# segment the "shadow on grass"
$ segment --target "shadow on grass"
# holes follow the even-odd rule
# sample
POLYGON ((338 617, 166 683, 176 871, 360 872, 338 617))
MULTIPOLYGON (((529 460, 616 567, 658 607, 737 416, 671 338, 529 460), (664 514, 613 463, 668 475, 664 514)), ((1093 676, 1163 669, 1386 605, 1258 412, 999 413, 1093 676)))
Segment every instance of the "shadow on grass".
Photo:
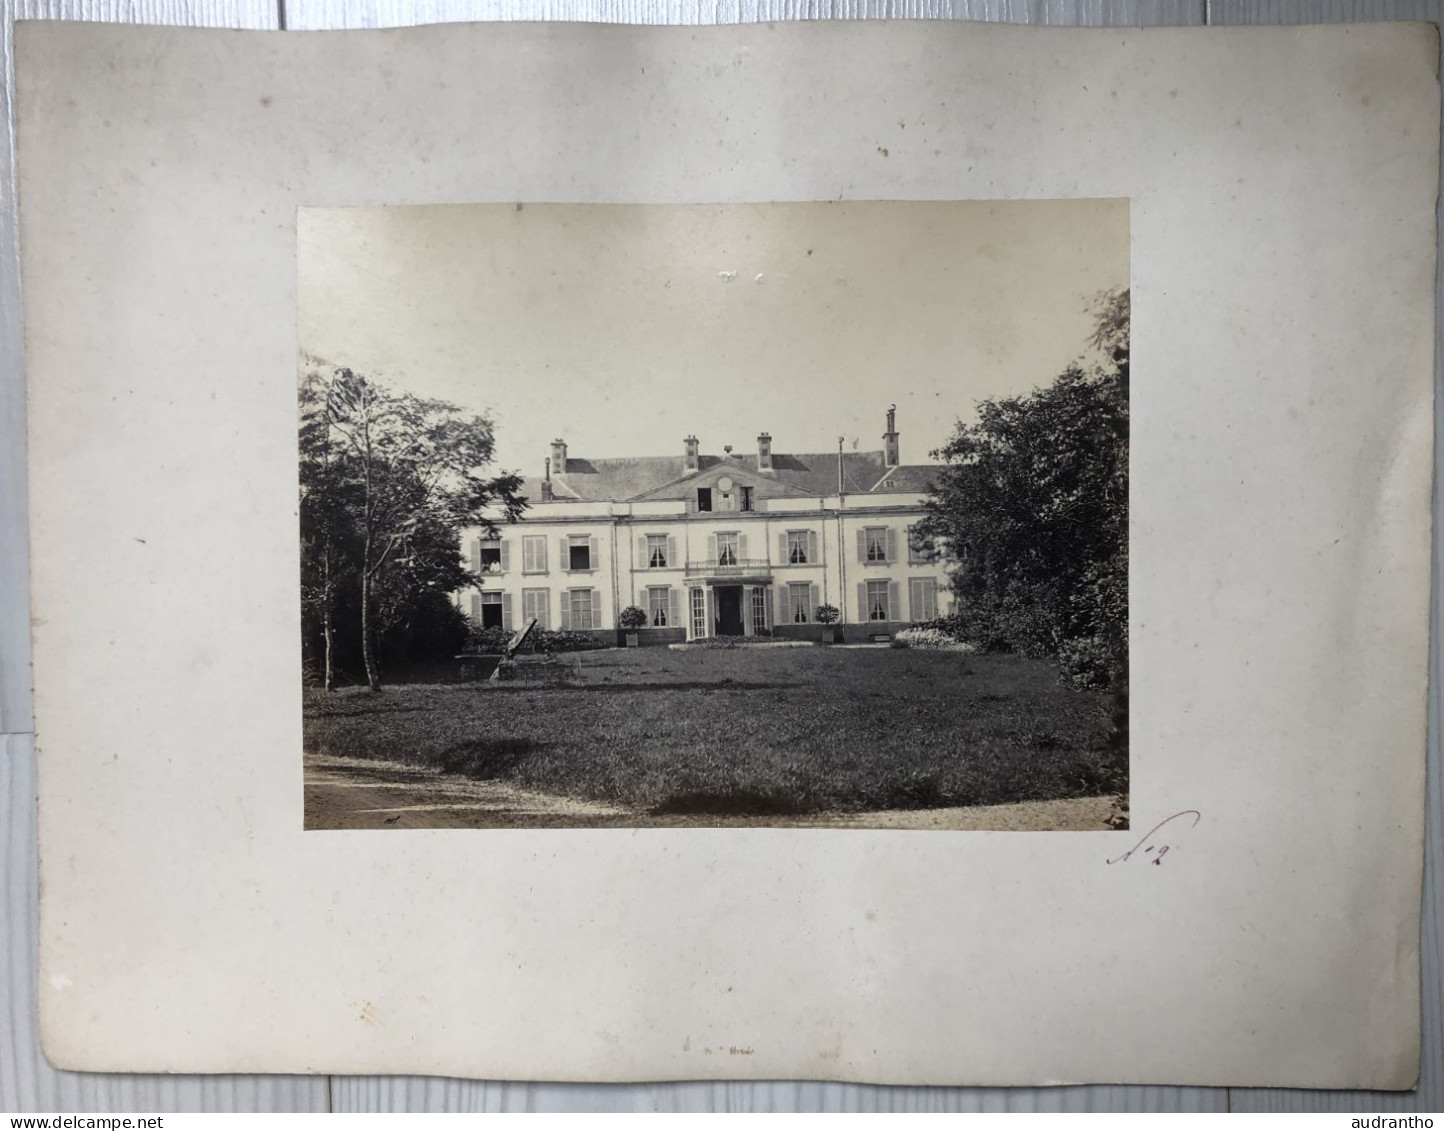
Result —
POLYGON ((717 790, 702 789, 675 794, 649 810, 654 815, 777 816, 797 815, 809 812, 812 808, 795 797, 769 791, 761 791, 742 788, 728 788, 717 790))
POLYGON ((624 680, 591 682, 536 681, 529 684, 523 681, 488 684, 485 689, 487 694, 509 692, 513 693, 555 690, 605 694, 614 693, 678 691, 755 691, 797 688, 804 685, 793 682, 754 682, 724 679, 711 681, 646 682, 628 682, 624 680))
POLYGON ((469 740, 452 746, 441 752, 435 763, 442 772, 482 780, 489 780, 507 776, 529 755, 549 745, 526 738, 500 737, 498 738, 469 740))

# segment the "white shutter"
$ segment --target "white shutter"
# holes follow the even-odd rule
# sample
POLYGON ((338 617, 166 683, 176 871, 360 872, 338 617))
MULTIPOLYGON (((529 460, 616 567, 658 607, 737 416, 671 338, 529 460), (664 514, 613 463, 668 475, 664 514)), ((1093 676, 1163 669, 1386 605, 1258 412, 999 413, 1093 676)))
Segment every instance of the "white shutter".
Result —
POLYGON ((739 533, 738 538, 738 558, 740 562, 748 557, 747 548, 747 537, 746 533, 739 533))
POLYGON ((513 621, 512 602, 512 594, 508 593, 502 593, 502 626, 505 631, 513 631, 514 627, 513 621))
POLYGON ((566 535, 559 538, 559 569, 565 571, 569 571, 570 567, 569 548, 569 539, 566 535))
POLYGON ((809 586, 809 597, 810 603, 807 611, 806 618, 808 622, 814 622, 816 615, 816 608, 821 604, 819 592, 819 588, 815 583, 809 586))
POLYGON ((589 567, 594 570, 599 568, 599 554, 600 542, 597 537, 593 536, 589 538, 589 567))
POLYGON ((870 611, 867 598, 867 586, 866 582, 859 582, 857 587, 858 591, 858 607, 860 611, 860 620, 865 623, 870 619, 870 611))
POLYGON ((503 538, 499 539, 500 547, 500 568, 502 573, 508 572, 510 568, 510 540, 503 538))
POLYGON ((639 569, 650 568, 650 556, 648 550, 648 538, 644 535, 638 537, 636 542, 637 550, 637 558, 634 568, 639 569))
POLYGON ((561 600, 559 625, 562 630, 570 630, 571 624, 570 591, 563 589, 560 595, 561 600))
POLYGON ((808 559, 809 563, 816 563, 820 561, 820 556, 818 550, 818 534, 814 531, 807 531, 807 537, 808 559))
POLYGON ((708 560, 710 565, 714 565, 718 564, 718 555, 717 538, 715 534, 709 534, 707 543, 708 547, 708 560))
POLYGON ((771 587, 765 587, 763 591, 765 626, 770 629, 774 627, 776 623, 775 616, 775 608, 773 600, 773 592, 771 587))
POLYGON ((671 568, 677 568, 681 567, 682 563, 678 556, 678 546, 676 536, 668 536, 667 541, 667 565, 671 568))
POLYGON ((786 532, 783 532, 778 535, 778 555, 775 564, 784 565, 789 563, 788 542, 788 536, 786 532))
POLYGON ((901 615, 899 585, 897 581, 893 580, 888 582, 888 619, 892 621, 898 621, 902 619, 901 615))
POLYGON ((773 603, 775 617, 774 624, 790 623, 792 618, 789 602, 789 587, 785 584, 778 584, 776 588, 773 603))
POLYGON ((866 530, 860 528, 857 532, 857 544, 858 560, 861 562, 867 562, 866 530))
POLYGON ((682 590, 676 587, 672 587, 668 591, 669 615, 669 627, 678 628, 684 625, 683 615, 682 590))
POLYGON ((885 532, 885 560, 889 562, 893 562, 897 560, 896 546, 896 532, 895 528, 888 527, 885 532))
POLYGON ((478 538, 472 541, 471 552, 471 571, 479 575, 481 571, 481 540, 478 538))
POLYGON ((471 597, 471 619, 479 625, 481 621, 481 598, 479 593, 473 593, 471 597))

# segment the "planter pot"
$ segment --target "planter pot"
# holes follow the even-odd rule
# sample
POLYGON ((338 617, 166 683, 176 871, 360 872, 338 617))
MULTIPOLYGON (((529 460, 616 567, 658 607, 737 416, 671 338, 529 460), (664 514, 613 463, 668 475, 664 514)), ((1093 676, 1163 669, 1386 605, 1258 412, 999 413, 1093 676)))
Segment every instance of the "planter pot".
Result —
POLYGON ((635 632, 627 632, 625 635, 625 647, 631 648, 635 648, 639 646, 639 634, 635 632))
POLYGON ((825 644, 832 644, 836 642, 836 629, 831 626, 824 626, 822 630, 821 642, 825 644))

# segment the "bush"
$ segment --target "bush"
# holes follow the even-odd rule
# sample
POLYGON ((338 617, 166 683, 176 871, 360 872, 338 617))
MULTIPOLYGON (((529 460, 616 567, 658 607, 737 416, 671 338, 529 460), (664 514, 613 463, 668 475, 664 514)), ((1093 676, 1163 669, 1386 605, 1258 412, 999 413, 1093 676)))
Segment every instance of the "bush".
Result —
POLYGON ((838 608, 831 604, 824 604, 817 607, 814 614, 817 622, 824 625, 833 624, 840 618, 840 612, 838 608))
POLYGON ((624 630, 632 631, 646 626, 648 622, 648 615, 640 606, 632 605, 622 610, 618 618, 618 626, 624 630))

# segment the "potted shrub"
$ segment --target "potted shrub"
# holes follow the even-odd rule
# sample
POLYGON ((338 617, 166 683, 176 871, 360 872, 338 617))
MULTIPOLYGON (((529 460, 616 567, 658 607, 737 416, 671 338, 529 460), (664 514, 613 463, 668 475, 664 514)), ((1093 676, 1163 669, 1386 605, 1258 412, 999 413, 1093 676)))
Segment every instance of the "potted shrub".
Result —
POLYGON ((837 607, 831 604, 824 604, 817 607, 815 611, 815 620, 824 626, 822 632, 822 642, 827 644, 836 643, 836 631, 834 624, 839 619, 840 613, 837 607))
POLYGON ((645 626, 648 622, 647 613, 641 608, 633 604, 624 609, 619 616, 618 621, 619 627, 625 631, 625 647, 637 647, 639 643, 639 636, 637 630, 645 626))

